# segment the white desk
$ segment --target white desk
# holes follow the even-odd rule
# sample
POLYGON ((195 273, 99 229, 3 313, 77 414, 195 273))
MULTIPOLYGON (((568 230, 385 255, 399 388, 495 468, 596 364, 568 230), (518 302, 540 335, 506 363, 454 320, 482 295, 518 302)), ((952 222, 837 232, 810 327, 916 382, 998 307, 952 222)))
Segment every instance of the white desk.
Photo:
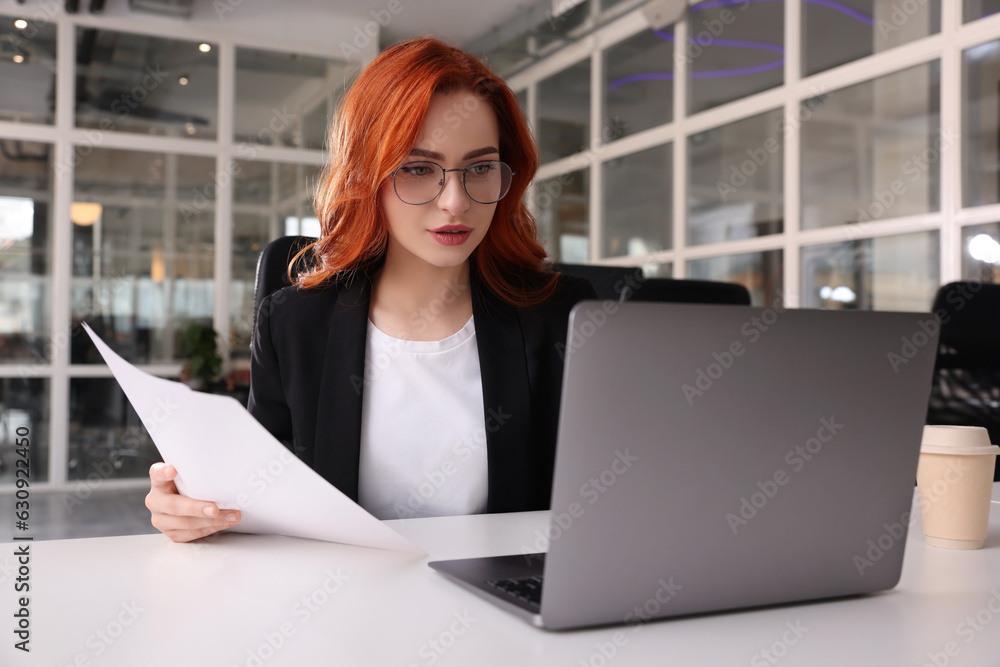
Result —
MULTIPOLYGON (((31 654, 14 650, 14 544, 0 546, 0 665, 45 665, 256 667, 330 665, 398 666, 463 665, 592 665, 838 665, 925 665, 975 667, 1000 664, 1000 508, 994 506, 986 550, 964 552, 925 547, 918 522, 911 526, 902 579, 896 590, 873 596, 655 622, 634 629, 609 627, 562 633, 539 631, 449 582, 426 566, 425 557, 275 536, 226 535, 209 544, 176 545, 159 535, 31 543, 31 654)), ((547 526, 545 513, 396 521, 398 529, 429 550, 435 559, 521 552, 547 526)), ((994 485, 993 498, 1000 501, 1000 485, 994 485)))

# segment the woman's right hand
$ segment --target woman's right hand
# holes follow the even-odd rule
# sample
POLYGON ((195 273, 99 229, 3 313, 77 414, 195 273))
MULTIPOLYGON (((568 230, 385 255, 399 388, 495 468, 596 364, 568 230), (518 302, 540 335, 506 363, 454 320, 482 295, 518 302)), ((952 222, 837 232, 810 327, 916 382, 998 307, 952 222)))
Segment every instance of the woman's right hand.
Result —
POLYGON ((228 510, 220 511, 215 503, 196 500, 180 495, 174 483, 177 472, 173 466, 160 462, 152 465, 149 472, 151 484, 150 493, 146 496, 145 505, 151 511, 151 524, 174 542, 187 542, 204 537, 233 526, 241 520, 241 513, 237 510, 228 510))

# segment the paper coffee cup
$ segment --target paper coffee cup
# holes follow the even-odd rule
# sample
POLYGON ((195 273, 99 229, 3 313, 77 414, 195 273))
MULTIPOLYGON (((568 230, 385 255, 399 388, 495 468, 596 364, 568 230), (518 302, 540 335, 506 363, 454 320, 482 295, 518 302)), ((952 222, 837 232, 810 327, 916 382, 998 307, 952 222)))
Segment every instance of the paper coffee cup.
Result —
POLYGON ((924 427, 917 474, 917 483, 925 542, 931 546, 956 549, 978 549, 983 547, 987 532, 994 464, 1000 447, 990 444, 988 431, 982 427, 929 425, 924 427))

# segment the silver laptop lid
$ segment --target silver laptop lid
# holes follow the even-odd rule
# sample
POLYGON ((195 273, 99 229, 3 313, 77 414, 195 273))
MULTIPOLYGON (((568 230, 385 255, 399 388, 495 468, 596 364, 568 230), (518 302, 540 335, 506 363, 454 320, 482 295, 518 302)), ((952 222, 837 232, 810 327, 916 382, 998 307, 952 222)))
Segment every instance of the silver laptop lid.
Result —
POLYGON ((797 310, 680 304, 584 302, 574 308, 570 324, 553 489, 551 542, 546 564, 541 614, 545 627, 560 628, 606 623, 639 623, 651 618, 869 592, 894 587, 899 577, 937 340, 937 325, 931 314, 797 310))

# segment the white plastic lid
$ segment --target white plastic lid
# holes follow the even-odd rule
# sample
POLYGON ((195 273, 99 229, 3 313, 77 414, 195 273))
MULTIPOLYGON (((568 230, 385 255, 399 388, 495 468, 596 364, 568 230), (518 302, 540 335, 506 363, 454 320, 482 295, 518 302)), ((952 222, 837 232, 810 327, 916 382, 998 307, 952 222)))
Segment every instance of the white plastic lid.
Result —
POLYGON ((1000 454, 1000 447, 990 444, 988 431, 985 427, 950 425, 928 425, 924 427, 920 453, 952 455, 995 455, 1000 454))

